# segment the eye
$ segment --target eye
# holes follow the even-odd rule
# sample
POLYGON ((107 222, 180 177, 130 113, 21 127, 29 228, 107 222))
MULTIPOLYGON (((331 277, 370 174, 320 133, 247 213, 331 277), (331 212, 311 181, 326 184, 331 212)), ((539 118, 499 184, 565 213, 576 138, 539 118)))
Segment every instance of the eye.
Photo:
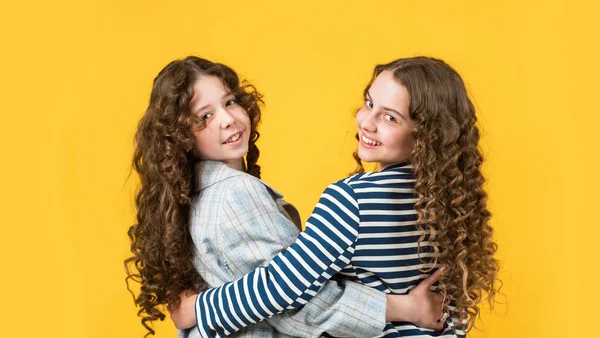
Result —
POLYGON ((227 101, 226 100, 225 107, 229 107, 230 106, 238 103, 236 99, 231 99, 227 101))
POLYGON ((384 117, 387 121, 391 122, 395 122, 396 120, 392 115, 388 114, 387 113, 384 117))
POLYGON ((214 113, 206 113, 202 115, 201 118, 203 120, 207 120, 214 115, 212 114, 214 113))
POLYGON ((365 101, 365 105, 370 108, 372 109, 373 108, 373 104, 372 101, 371 101, 367 99, 365 101))

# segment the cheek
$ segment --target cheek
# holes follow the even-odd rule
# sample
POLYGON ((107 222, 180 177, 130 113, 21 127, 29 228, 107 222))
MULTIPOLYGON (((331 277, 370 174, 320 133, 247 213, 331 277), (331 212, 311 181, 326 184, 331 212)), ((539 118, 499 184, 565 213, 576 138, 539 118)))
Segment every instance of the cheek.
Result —
POLYGON ((407 153, 411 153, 414 147, 414 139, 412 135, 412 132, 407 132, 404 139, 404 146, 405 150, 407 153))
POLYGON ((414 147, 415 141, 413 135, 412 137, 412 132, 411 132, 408 138, 408 147, 410 148, 411 152, 414 147))
POLYGON ((251 125, 251 120, 249 115, 244 111, 243 112, 243 119, 244 123, 248 126, 249 129, 251 125))
POLYGON ((232 112, 235 114, 236 120, 237 120, 245 124, 246 124, 250 125, 251 121, 250 122, 250 117, 246 110, 242 107, 238 107, 232 112))
POLYGON ((388 134, 387 141, 395 145, 395 150, 402 153, 411 152, 414 142, 411 132, 407 130, 401 129, 403 130, 394 130, 388 134))
POLYGON ((214 138, 213 139, 211 131, 207 128, 203 129, 194 133, 195 137, 195 148, 197 155, 201 156, 205 156, 211 153, 211 142, 214 138))
POLYGON ((366 114, 367 114, 364 108, 361 108, 357 113, 355 118, 357 126, 358 124, 359 126, 364 119, 366 114))

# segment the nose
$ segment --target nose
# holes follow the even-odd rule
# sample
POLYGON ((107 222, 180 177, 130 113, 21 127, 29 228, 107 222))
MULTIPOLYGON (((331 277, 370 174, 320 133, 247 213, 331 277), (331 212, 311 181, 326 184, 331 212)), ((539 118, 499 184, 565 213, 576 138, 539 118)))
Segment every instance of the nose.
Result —
POLYGON ((235 120, 232 114, 226 109, 221 109, 217 112, 220 116, 220 120, 219 118, 220 125, 222 129, 228 129, 231 125, 235 124, 235 120))
POLYGON ((371 132, 375 132, 377 131, 376 118, 376 112, 373 110, 369 111, 363 111, 358 113, 357 116, 357 123, 360 128, 367 131, 371 132))

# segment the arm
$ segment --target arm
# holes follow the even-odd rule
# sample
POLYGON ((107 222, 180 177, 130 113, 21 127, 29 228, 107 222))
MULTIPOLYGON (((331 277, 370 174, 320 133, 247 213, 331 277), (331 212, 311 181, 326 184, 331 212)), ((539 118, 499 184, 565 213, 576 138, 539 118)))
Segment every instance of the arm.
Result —
MULTIPOLYGON (((344 183, 338 183, 329 186, 322 195, 319 202, 308 221, 305 232, 301 233, 296 242, 284 252, 279 254, 266 266, 261 266, 237 280, 201 293, 196 300, 196 314, 199 331, 202 337, 224 336, 251 324, 261 321, 287 309, 297 308, 309 301, 327 280, 349 263, 354 250, 353 245, 358 235, 358 206, 352 189, 344 183)), ((242 199, 239 204, 245 204, 248 200, 242 199)))
MULTIPOLYGON (((217 242, 229 276, 226 280, 234 280, 262 265, 266 265, 275 255, 279 253, 298 236, 298 230, 294 224, 281 213, 276 202, 271 196, 264 185, 253 179, 247 178, 228 187, 228 195, 221 205, 218 223, 225 225, 219 228, 217 242)), ((310 302, 298 309, 284 312, 267 319, 270 325, 280 332, 297 337, 317 337, 325 332, 336 337, 364 337, 380 335, 385 326, 386 294, 358 283, 327 281, 310 302)))
MULTIPOLYGON (((406 295, 400 295, 386 294, 386 321, 391 322, 396 321, 409 322, 421 327, 436 330, 441 330, 444 325, 442 307, 443 297, 438 293, 429 290, 432 285, 440 278, 444 271, 442 267, 414 288, 406 295)), ((185 329, 190 328, 196 325, 195 308, 195 304, 198 294, 192 291, 187 291, 180 295, 181 303, 179 307, 170 312, 171 318, 178 329, 185 329)), ((323 310, 323 306, 315 305, 318 304, 319 296, 323 295, 323 299, 331 282, 327 282, 321 291, 304 308, 311 306, 316 306, 323 310)), ((360 284, 347 281, 340 281, 340 283, 348 283, 346 288, 359 288, 360 284)), ((292 334, 293 330, 299 330, 303 324, 298 322, 294 318, 295 328, 283 333, 292 334)), ((293 311, 289 311, 277 315, 270 319, 272 321, 277 321, 293 311)), ((364 311, 367 313, 374 313, 377 311, 364 311)), ((319 322, 319 319, 312 318, 313 321, 319 322)), ((304 330, 303 332, 308 334, 309 331, 304 330)), ((293 333, 301 337, 302 334, 293 333)), ((359 301, 358 304, 363 303, 359 301)))

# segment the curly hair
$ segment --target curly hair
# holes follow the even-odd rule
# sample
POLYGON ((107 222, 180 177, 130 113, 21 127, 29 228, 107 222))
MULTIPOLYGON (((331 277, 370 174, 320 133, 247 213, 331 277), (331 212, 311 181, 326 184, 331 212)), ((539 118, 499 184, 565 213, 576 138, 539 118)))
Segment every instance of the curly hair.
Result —
MULTIPOLYGON (((474 107, 468 96, 464 83, 458 73, 443 61, 427 57, 415 57, 396 60, 390 63, 376 66, 372 78, 364 91, 365 96, 377 76, 384 71, 392 72, 396 80, 407 89, 409 96, 409 115, 416 123, 413 133, 415 142, 409 159, 416 179, 415 190, 418 196, 415 208, 418 214, 417 229, 422 233, 417 246, 421 254, 421 244, 427 237, 435 254, 431 259, 421 258, 422 262, 433 266, 438 263, 447 266, 439 285, 444 301, 444 310, 459 321, 456 328, 468 331, 474 326, 474 322, 480 311, 478 304, 485 298, 493 308, 499 288, 496 283, 500 263, 493 257, 498 247, 492 238, 493 230, 489 223, 491 215, 486 206, 487 195, 483 188, 484 178, 481 172, 483 157, 478 147, 480 137, 474 107)), ((363 173, 364 169, 356 150, 353 155, 358 165, 353 173, 363 173)))
POLYGON ((131 226, 128 232, 133 256, 125 260, 127 288, 133 296, 143 326, 149 331, 146 335, 155 334, 150 325, 153 320, 165 320, 164 307, 175 308, 180 304, 179 294, 188 289, 203 290, 207 286, 193 266, 193 244, 189 229, 189 217, 194 178, 194 164, 199 160, 194 149, 195 140, 193 131, 203 128, 202 121, 191 112, 190 103, 194 94, 193 84, 202 76, 216 76, 231 91, 250 117, 251 127, 248 152, 246 156, 245 171, 260 179, 260 167, 257 163, 260 153, 256 145, 259 135, 257 129, 261 116, 262 95, 251 85, 239 80, 238 75, 228 66, 189 55, 186 59, 170 62, 154 80, 148 108, 139 123, 134 139, 133 168, 139 176, 141 183, 136 197, 137 223, 131 226), (140 284, 140 291, 137 295, 130 287, 130 280, 140 284))

